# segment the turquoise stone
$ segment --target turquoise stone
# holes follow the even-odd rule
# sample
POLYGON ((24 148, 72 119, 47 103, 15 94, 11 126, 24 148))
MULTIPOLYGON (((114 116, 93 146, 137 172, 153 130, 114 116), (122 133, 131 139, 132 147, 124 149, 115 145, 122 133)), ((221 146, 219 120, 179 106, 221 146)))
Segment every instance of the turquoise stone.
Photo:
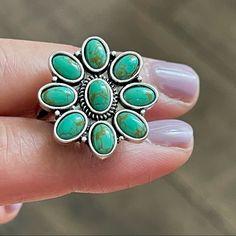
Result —
POLYGON ((96 79, 90 83, 88 90, 88 97, 89 103, 93 109, 100 112, 104 111, 110 106, 111 100, 111 95, 112 97, 111 91, 109 87, 109 85, 106 81, 98 79, 96 79))
POLYGON ((105 48, 101 41, 100 41, 97 39, 92 39, 88 41, 85 47, 85 58, 90 67, 91 67, 94 69, 99 69, 103 67, 107 61, 108 53, 105 48))
POLYGON ((78 79, 81 75, 81 68, 79 64, 72 58, 66 55, 60 54, 56 55, 55 55, 52 60, 52 65, 56 72, 63 77, 69 80, 73 80, 71 81, 78 79))
POLYGON ((56 85, 48 88, 43 91, 41 95, 42 100, 48 105, 58 107, 66 106, 70 104, 74 101, 75 97, 73 90, 68 87, 60 85, 56 85))
POLYGON ((139 58, 135 55, 131 54, 127 54, 127 55, 122 56, 115 64, 113 68, 113 73, 115 77, 119 80, 123 81, 128 80, 138 71, 140 63, 139 58))
POLYGON ((75 112, 67 115, 60 121, 56 129, 56 132, 58 136, 62 139, 67 140, 74 138, 80 135, 82 131, 83 131, 86 124, 85 117, 81 114, 77 112, 75 112))
POLYGON ((113 130, 107 125, 102 123, 98 124, 93 128, 91 135, 91 142, 94 149, 100 154, 109 154, 113 149, 116 143, 116 137, 113 130))
POLYGON ((123 94, 123 97, 126 102, 131 105, 142 108, 143 106, 147 106, 151 104, 155 101, 156 97, 154 90, 144 85, 140 84, 141 85, 134 85, 126 89, 123 94))
POLYGON ((117 123, 120 129, 127 135, 133 138, 138 139, 142 139, 147 133, 147 127, 145 123, 136 115, 128 111, 124 111, 120 113, 119 113, 117 117, 117 123))

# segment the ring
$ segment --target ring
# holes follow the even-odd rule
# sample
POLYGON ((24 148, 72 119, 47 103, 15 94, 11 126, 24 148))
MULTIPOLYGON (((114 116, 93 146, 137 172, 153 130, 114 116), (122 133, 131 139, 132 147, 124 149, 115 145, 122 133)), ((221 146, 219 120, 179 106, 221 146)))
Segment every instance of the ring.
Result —
POLYGON ((46 114, 48 119, 55 121, 54 128, 54 137, 59 143, 82 142, 87 143, 94 154, 101 159, 105 159, 111 155, 120 141, 125 140, 133 142, 142 142, 148 135, 149 130, 148 125, 144 117, 145 111, 156 103, 158 99, 158 92, 153 86, 142 82, 142 78, 139 75, 143 64, 142 57, 137 53, 133 51, 129 51, 119 54, 114 51, 111 52, 106 42, 101 37, 93 36, 85 40, 81 49, 73 54, 61 51, 57 52, 50 56, 49 61, 49 66, 52 76, 52 82, 47 84, 40 88, 38 95, 39 102, 42 109, 37 117, 42 118, 46 114))

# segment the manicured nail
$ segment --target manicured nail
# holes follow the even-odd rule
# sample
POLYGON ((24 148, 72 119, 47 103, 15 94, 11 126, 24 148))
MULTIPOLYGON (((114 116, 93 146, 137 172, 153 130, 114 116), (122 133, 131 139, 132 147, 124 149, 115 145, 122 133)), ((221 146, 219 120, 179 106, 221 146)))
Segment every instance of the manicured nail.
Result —
POLYGON ((195 98, 198 92, 199 86, 199 80, 198 76, 194 70, 187 65, 179 64, 156 60, 146 59, 144 64, 146 68, 144 68, 144 72, 148 75, 152 83, 157 86, 160 92, 171 98, 185 102, 192 102, 195 98))
POLYGON ((183 121, 177 120, 162 120, 160 121, 155 121, 149 122, 149 129, 150 127, 149 136, 149 140, 153 143, 158 145, 171 147, 188 148, 191 143, 193 139, 193 131, 191 126, 183 121))
POLYGON ((22 203, 16 203, 18 204, 13 204, 4 206, 6 214, 11 214, 15 212, 20 211, 18 210, 22 207, 22 203))

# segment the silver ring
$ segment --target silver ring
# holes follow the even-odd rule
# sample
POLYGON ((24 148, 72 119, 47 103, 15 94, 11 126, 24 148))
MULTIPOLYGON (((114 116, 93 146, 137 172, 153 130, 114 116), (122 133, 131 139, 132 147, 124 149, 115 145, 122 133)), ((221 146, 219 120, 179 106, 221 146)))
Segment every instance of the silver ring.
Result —
POLYGON ((111 52, 106 42, 99 37, 93 36, 85 40, 80 50, 72 54, 62 51, 52 54, 49 59, 49 66, 52 76, 52 82, 45 85, 39 89, 38 98, 41 108, 37 118, 43 119, 43 118, 54 123, 54 136, 56 140, 61 143, 82 142, 86 143, 94 154, 100 159, 104 159, 110 156, 115 150, 117 145, 120 141, 125 140, 137 143, 142 142, 148 135, 149 130, 148 125, 144 117, 145 111, 153 106, 158 100, 158 92, 153 86, 142 82, 142 78, 139 75, 143 65, 142 57, 137 52, 129 51, 118 54, 114 51, 111 52))

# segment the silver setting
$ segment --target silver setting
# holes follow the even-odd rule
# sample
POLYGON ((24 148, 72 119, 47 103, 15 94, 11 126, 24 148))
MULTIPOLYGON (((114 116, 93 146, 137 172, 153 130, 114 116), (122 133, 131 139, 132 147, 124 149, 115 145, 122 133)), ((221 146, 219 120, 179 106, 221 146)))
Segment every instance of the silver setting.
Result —
POLYGON ((53 76, 52 79, 53 82, 57 82, 57 78, 58 80, 57 76, 53 76))
POLYGON ((88 117, 92 118, 94 120, 106 120, 114 115, 117 107, 118 101, 118 95, 115 87, 114 84, 103 76, 91 76, 86 79, 83 82, 82 86, 80 87, 79 94, 79 101, 81 109, 86 113, 88 117), (95 110, 90 104, 89 100, 88 99, 88 90, 91 83, 96 80, 102 80, 107 83, 110 90, 111 95, 111 99, 109 107, 104 111, 100 112, 95 110))
POLYGON ((111 54, 114 58, 117 54, 117 52, 116 51, 112 51, 111 54))
POLYGON ((81 51, 79 50, 77 51, 73 54, 77 57, 79 57, 81 55, 81 51))
POLYGON ((87 141, 87 137, 86 136, 82 136, 81 141, 85 143, 87 141))
POLYGON ((143 108, 140 112, 142 116, 144 116, 146 112, 145 108, 144 110, 143 108))
POLYGON ((56 110, 54 113, 56 117, 59 117, 61 114, 59 110, 56 110))
POLYGON ((95 155, 101 159, 105 159, 111 155, 114 151, 117 145, 117 135, 115 130, 111 124, 109 122, 105 121, 97 121, 93 123, 89 129, 88 138, 88 143, 90 148, 95 155), (115 139, 115 142, 114 146, 110 152, 111 153, 105 154, 101 154, 96 151, 93 146, 91 138, 93 130, 94 129, 96 125, 98 125, 99 124, 104 124, 108 126, 112 131, 114 135, 115 139))
POLYGON ((143 141, 148 135, 149 131, 149 127, 147 122, 144 117, 135 111, 127 109, 124 109, 120 110, 115 114, 113 122, 117 131, 123 136, 125 140, 131 141, 135 143, 139 143, 143 141), (145 136, 141 138, 134 138, 128 135, 122 131, 117 122, 117 116, 121 113, 123 112, 127 112, 131 113, 135 115, 145 124, 147 131, 145 136))
POLYGON ((81 81, 84 77, 84 69, 80 61, 73 55, 69 53, 63 51, 59 51, 51 55, 49 59, 49 67, 53 76, 53 79, 51 80, 56 81, 57 81, 58 78, 63 81, 70 84, 75 84, 81 81), (52 63, 52 59, 58 55, 62 55, 70 57, 73 60, 79 65, 81 70, 81 74, 80 77, 75 80, 71 80, 64 77, 59 74, 54 68, 52 63), (55 80, 55 74, 57 79, 55 80))
POLYGON ((69 109, 71 107, 75 104, 78 98, 78 95, 75 89, 72 87, 64 83, 57 83, 53 82, 55 83, 49 83, 40 88, 40 90, 38 92, 38 99, 40 103, 41 108, 47 111, 56 110, 60 109, 61 110, 69 109), (67 87, 72 90, 75 96, 74 100, 68 105, 59 107, 60 106, 52 106, 47 104, 42 100, 41 96, 44 90, 45 90, 51 87, 56 87, 58 86, 62 86, 67 87))
POLYGON ((141 56, 137 53, 133 51, 127 51, 123 53, 122 53, 113 60, 111 64, 109 72, 112 79, 113 80, 118 83, 123 84, 127 83, 137 78, 141 70, 143 65, 143 61, 141 56), (123 56, 127 55, 130 54, 134 55, 138 58, 139 62, 139 67, 137 71, 130 79, 126 80, 121 80, 117 79, 113 72, 114 67, 115 65, 123 56))
POLYGON ((147 109, 154 105, 157 101, 159 97, 159 93, 158 92, 152 85, 145 83, 136 82, 134 83, 129 84, 122 88, 122 90, 120 92, 120 99, 123 105, 132 109, 138 110, 139 109, 147 109), (124 92, 128 89, 136 86, 142 86, 146 87, 150 89, 154 92, 156 97, 154 101, 151 103, 147 105, 143 106, 138 106, 132 105, 125 101, 124 96, 124 92))
POLYGON ((94 154, 100 159, 104 159, 110 156, 114 151, 116 147, 122 140, 126 140, 138 143, 142 142, 148 135, 149 129, 148 124, 144 117, 145 111, 153 105, 158 99, 159 94, 153 86, 141 82, 142 78, 139 74, 143 65, 142 57, 137 53, 132 51, 128 51, 120 54, 115 51, 111 51, 105 41, 99 37, 94 36, 86 39, 83 44, 81 49, 72 54, 62 51, 54 53, 49 59, 49 65, 52 75, 52 82, 43 86, 38 92, 38 99, 43 112, 39 113, 39 118, 45 117, 50 122, 55 122, 54 127, 54 136, 57 141, 61 143, 80 142, 86 143, 94 154), (103 111, 96 111, 91 105, 88 98, 88 92, 90 84, 95 80, 102 80, 108 85, 111 97, 110 103, 107 109, 103 111), (62 86, 70 88, 75 95, 75 99, 71 104, 62 107, 50 106, 43 101, 41 96, 44 90, 56 86, 62 86), (96 151, 92 143, 92 133, 95 126, 101 123, 107 125, 113 133, 115 138, 115 143, 110 153, 106 154, 101 154, 96 151), (57 133, 57 128, 59 124, 65 117, 72 113, 80 113, 85 119, 85 127, 81 130, 80 134, 73 138, 66 140, 59 137, 57 133), (131 137, 122 131, 117 122, 117 118, 120 113, 126 111, 135 115, 143 122, 146 127, 147 131, 144 137, 140 138, 135 138, 131 137), (129 88, 134 86, 145 86, 153 90, 156 96, 155 100, 152 103, 145 106, 135 106, 130 104, 124 100, 124 92, 129 88), (60 75, 54 68, 52 64, 52 59, 57 55, 62 55, 70 57, 73 60, 81 67, 81 76, 75 80, 70 80, 60 75), (92 68, 88 63, 85 57, 85 49, 88 42, 93 39, 99 40, 106 50, 107 58, 103 67, 99 69, 92 68), (133 76, 127 80, 124 81, 117 79, 113 73, 114 66, 122 57, 129 54, 134 55, 138 58, 139 62, 137 70, 133 76))
POLYGON ((140 76, 138 76, 137 80, 140 82, 142 82, 142 77, 140 76))
POLYGON ((55 139, 61 143, 70 143, 70 142, 79 140, 79 139, 83 134, 84 136, 84 133, 88 126, 88 119, 86 115, 83 111, 77 110, 71 110, 66 112, 61 116, 59 117, 55 123, 54 128, 54 135, 55 139), (80 133, 80 134, 74 137, 75 138, 68 139, 66 140, 59 137, 56 130, 58 125, 61 121, 62 120, 68 115, 72 113, 78 113, 82 115, 84 117, 85 121, 85 125, 83 129, 80 133))
POLYGON ((97 36, 93 36, 88 38, 83 42, 83 44, 81 49, 81 53, 83 62, 88 69, 93 72, 97 73, 103 71, 107 66, 109 62, 110 58, 110 50, 106 42, 101 38, 97 36), (95 39, 101 42, 105 49, 107 54, 107 58, 105 63, 104 66, 98 69, 95 69, 88 64, 85 56, 85 49, 87 44, 90 40, 94 39, 95 39))

